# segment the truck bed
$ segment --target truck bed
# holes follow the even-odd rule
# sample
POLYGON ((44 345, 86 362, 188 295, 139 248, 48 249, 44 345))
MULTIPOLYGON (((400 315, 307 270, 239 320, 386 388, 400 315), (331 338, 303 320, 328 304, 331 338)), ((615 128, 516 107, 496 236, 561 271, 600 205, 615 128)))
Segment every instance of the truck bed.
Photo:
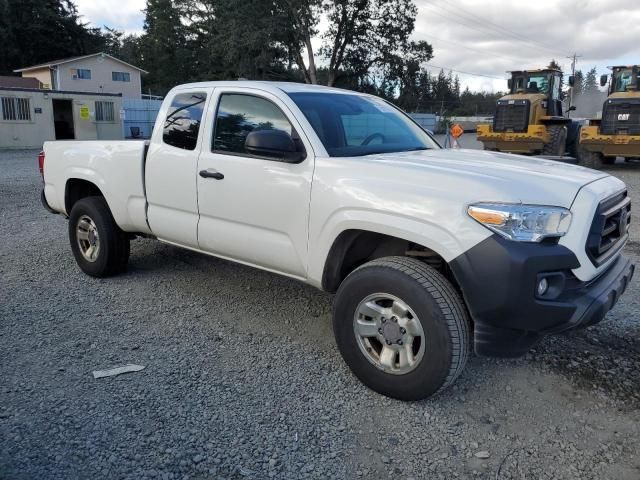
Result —
POLYGON ((68 215, 65 205, 66 190, 69 181, 84 180, 98 186, 105 198, 116 222, 123 231, 151 233, 146 220, 146 205, 144 177, 146 146, 145 140, 128 140, 126 141, 65 141, 45 142, 44 147, 45 156, 44 173, 45 185, 44 189, 46 201, 53 210, 68 215))

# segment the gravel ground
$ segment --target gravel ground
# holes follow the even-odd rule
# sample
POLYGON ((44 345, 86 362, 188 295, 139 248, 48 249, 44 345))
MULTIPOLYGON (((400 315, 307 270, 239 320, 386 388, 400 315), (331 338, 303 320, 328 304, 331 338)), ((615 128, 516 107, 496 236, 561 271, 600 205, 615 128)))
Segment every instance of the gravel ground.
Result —
MULTIPOLYGON (((67 221, 44 211, 39 202, 40 181, 33 151, 0 152, 0 432, 0 479, 145 479, 333 478, 640 479, 640 280, 638 275, 606 321, 583 332, 548 339, 523 359, 508 361, 472 357, 465 372, 453 387, 435 399, 412 403, 397 402, 370 392, 354 378, 340 358, 332 338, 330 322, 331 296, 292 280, 147 240, 134 241, 128 274, 100 281, 80 274, 67 245, 67 221), (129 363, 147 366, 140 372, 94 381, 91 371, 129 363)), ((640 169, 617 165, 609 171, 628 183, 636 205, 640 205, 640 169)), ((640 265, 640 219, 636 211, 628 253, 640 265)))

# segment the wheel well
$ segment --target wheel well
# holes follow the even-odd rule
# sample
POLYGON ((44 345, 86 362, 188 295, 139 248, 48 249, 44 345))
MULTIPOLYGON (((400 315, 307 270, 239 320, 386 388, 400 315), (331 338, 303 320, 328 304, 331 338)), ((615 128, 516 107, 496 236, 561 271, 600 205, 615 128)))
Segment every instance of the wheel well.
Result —
POLYGON ((458 288, 457 284, 445 260, 433 250, 418 244, 399 238, 374 232, 359 230, 348 230, 341 233, 333 243, 324 267, 322 282, 323 289, 332 293, 336 291, 343 280, 355 269, 365 263, 378 258, 398 255, 416 258, 434 267, 442 273, 458 288))
POLYGON ((104 196, 98 187, 94 184, 86 180, 72 178, 67 181, 65 189, 65 209, 68 215, 71 211, 71 210, 76 202, 81 199, 90 196, 104 196))

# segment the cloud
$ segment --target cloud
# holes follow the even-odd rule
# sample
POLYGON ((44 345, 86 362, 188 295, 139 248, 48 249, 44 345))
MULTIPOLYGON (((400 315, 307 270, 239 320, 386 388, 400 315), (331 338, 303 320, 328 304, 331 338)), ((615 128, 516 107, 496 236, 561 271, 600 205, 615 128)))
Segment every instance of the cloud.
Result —
POLYGON ((640 3, 626 0, 538 0, 534 2, 507 2, 503 0, 415 0, 419 10, 413 38, 427 40, 435 46, 433 64, 479 75, 458 74, 464 84, 473 89, 506 89, 506 81, 488 79, 482 75, 507 78, 506 71, 520 69, 544 67, 553 59, 557 60, 566 72, 570 70, 571 60, 566 58, 576 52, 579 56, 577 67, 584 71, 596 66, 599 73, 605 73, 607 64, 640 63, 640 27, 640 3))
POLYGON ((143 10, 146 8, 146 0, 129 0, 121 2, 115 2, 112 0, 75 0, 78 12, 82 16, 82 20, 100 28, 106 26, 130 33, 142 33, 144 18, 143 10))

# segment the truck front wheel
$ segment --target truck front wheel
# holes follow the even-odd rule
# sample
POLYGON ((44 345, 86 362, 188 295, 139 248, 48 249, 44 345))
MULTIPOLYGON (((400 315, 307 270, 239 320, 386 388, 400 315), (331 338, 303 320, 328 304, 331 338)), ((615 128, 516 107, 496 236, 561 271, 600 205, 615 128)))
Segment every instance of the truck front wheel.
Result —
POLYGON ((69 235, 71 248, 78 265, 84 273, 96 277, 105 277, 124 271, 128 261, 130 250, 130 241, 126 233, 116 225, 104 197, 93 196, 80 199, 73 205, 69 218, 69 235))
POLYGON ((379 393, 402 400, 418 400, 435 395, 453 383, 463 370, 470 351, 469 321, 466 309, 459 295, 446 278, 433 268, 417 260, 405 257, 386 257, 369 262, 355 270, 342 283, 334 301, 333 326, 338 348, 353 373, 368 387, 379 393))

